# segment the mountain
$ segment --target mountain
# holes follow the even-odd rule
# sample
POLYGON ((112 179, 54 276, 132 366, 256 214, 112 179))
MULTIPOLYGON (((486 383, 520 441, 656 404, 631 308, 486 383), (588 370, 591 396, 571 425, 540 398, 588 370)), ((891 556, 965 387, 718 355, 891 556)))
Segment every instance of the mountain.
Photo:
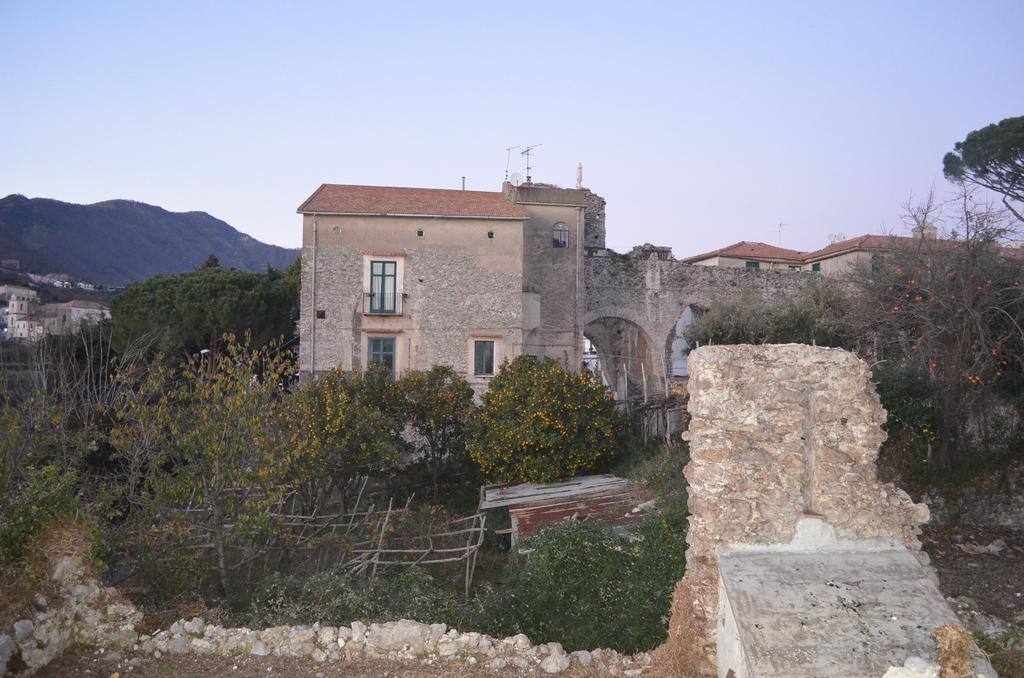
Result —
POLYGON ((0 259, 19 259, 22 271, 40 273, 65 273, 77 279, 117 288, 159 274, 173 274, 195 269, 212 253, 218 257, 222 266, 262 272, 266 267, 285 268, 300 256, 300 251, 262 243, 204 212, 171 212, 156 206, 125 200, 112 200, 84 206, 40 197, 31 199, 14 194, 0 200, 0 259))

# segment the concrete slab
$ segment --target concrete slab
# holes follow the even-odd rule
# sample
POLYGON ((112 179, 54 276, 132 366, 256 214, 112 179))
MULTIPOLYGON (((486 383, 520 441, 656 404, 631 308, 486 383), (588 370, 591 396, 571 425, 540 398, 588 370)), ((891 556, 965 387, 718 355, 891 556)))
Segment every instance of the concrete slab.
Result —
MULTIPOLYGON (((722 550, 719 554, 722 611, 719 620, 719 672, 724 676, 731 668, 739 678, 783 678, 880 677, 892 666, 902 666, 907 658, 915 655, 937 663, 933 631, 944 623, 959 623, 926 569, 903 548, 863 551, 790 552, 779 550, 722 550)), ((981 676, 996 676, 984 659, 974 667, 981 676)))

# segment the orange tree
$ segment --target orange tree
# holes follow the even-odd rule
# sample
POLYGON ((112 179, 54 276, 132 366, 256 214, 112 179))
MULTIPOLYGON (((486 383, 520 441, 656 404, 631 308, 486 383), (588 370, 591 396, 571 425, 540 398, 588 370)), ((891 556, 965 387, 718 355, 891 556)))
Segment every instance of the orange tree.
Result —
POLYGON ((289 447, 302 462, 295 466, 297 490, 309 510, 315 510, 324 501, 333 496, 341 497, 343 513, 357 476, 389 468, 396 463, 404 445, 400 435, 403 424, 400 390, 388 371, 373 367, 365 373, 347 373, 338 369, 300 386, 287 399, 282 410, 289 447))
POLYGON ((446 460, 457 461, 465 456, 465 438, 473 410, 473 391, 465 379, 448 366, 436 366, 426 371, 412 371, 402 377, 399 386, 405 401, 405 408, 408 422, 419 436, 419 449, 426 457, 431 469, 433 492, 435 499, 438 495, 441 470, 446 460))
POLYGON ((565 370, 553 359, 538 360, 529 356, 521 356, 509 363, 505 363, 492 381, 474 418, 469 444, 470 456, 487 480, 500 483, 547 482, 569 477, 592 468, 600 461, 610 457, 616 452, 618 435, 625 427, 624 419, 616 412, 608 391, 587 371, 572 373, 565 370))

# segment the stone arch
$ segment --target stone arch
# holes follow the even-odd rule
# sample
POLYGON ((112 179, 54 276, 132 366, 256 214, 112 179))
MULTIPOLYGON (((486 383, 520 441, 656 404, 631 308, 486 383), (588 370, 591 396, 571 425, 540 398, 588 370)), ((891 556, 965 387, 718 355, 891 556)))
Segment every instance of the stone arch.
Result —
POLYGON ((598 353, 601 375, 605 383, 613 390, 616 400, 650 397, 664 393, 666 389, 664 361, 647 331, 638 322, 616 315, 601 315, 593 313, 587 315, 583 334, 594 346, 598 353))
POLYGON ((693 348, 684 336, 686 332, 705 310, 703 306, 693 303, 684 306, 668 336, 666 351, 668 357, 669 373, 670 378, 681 379, 688 378, 687 365, 688 352, 693 348))

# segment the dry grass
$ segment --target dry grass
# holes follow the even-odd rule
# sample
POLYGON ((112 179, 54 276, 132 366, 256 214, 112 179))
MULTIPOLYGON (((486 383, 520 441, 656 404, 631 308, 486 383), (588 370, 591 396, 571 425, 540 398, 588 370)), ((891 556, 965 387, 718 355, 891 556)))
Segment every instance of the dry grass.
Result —
POLYGON ((971 634, 960 626, 952 624, 946 624, 935 631, 934 635, 938 645, 938 653, 942 678, 969 678, 972 674, 972 652, 973 638, 971 634))
POLYGON ((0 627, 6 627, 21 619, 32 616, 35 611, 33 600, 37 594, 41 594, 51 606, 58 603, 61 595, 60 589, 50 576, 56 564, 64 556, 74 558, 79 562, 82 575, 92 575, 91 560, 92 540, 87 530, 80 524, 71 520, 62 520, 49 524, 29 547, 27 556, 22 562, 0 569, 0 627))
POLYGON ((665 644, 656 649, 653 654, 655 661, 651 675, 668 677, 689 678, 704 678, 715 675, 715 669, 709 658, 701 649, 707 641, 703 628, 693 615, 694 601, 684 579, 678 583, 673 599, 671 620, 669 626, 669 637, 665 644))

